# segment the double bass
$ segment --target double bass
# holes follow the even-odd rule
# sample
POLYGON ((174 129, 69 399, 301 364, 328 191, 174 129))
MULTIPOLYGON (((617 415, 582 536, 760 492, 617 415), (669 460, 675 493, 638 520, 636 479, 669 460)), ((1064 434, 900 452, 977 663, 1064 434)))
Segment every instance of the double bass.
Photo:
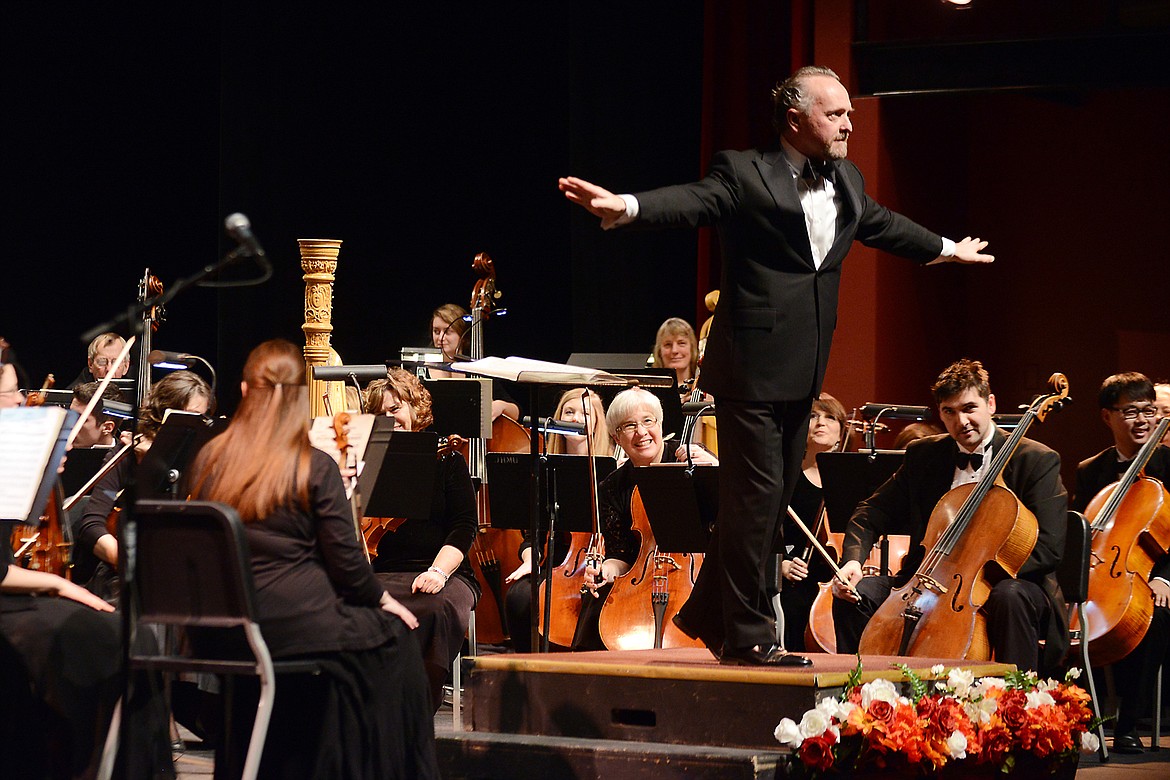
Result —
MULTIPOLYGON (((486 452, 528 452, 530 445, 529 434, 523 426, 505 415, 499 415, 492 424, 492 439, 470 439, 465 453, 472 478, 481 485, 476 495, 478 530, 468 556, 482 593, 490 598, 481 598, 476 607, 476 639, 497 645, 510 635, 505 621, 504 601, 508 586, 504 581, 505 573, 520 562, 519 553, 523 538, 519 531, 493 528, 491 524, 486 459, 486 452)), ((472 360, 482 359, 485 355, 483 336, 484 325, 502 294, 496 287, 494 263, 487 253, 477 253, 472 265, 479 277, 473 288, 471 299, 470 351, 472 360)))
POLYGON ((1033 401, 1002 449, 996 452, 979 482, 955 487, 943 496, 932 510, 923 540, 928 552, 906 586, 893 590, 866 625, 859 644, 860 654, 989 660, 991 652, 983 606, 997 580, 1016 576, 1031 554, 1039 533, 1036 517, 1003 482, 1003 472, 1033 422, 1062 407, 1068 396, 1068 380, 1058 372, 1049 379, 1054 391, 1033 401))
POLYGON ((1151 624, 1154 606, 1149 580, 1153 565, 1170 550, 1170 495, 1161 481, 1145 475, 1143 471, 1170 425, 1170 416, 1161 419, 1119 480, 1101 490, 1086 509, 1086 517, 1091 519, 1092 543, 1088 592, 1089 598, 1085 605, 1090 656, 1098 664, 1110 664, 1123 658, 1138 646, 1151 624))

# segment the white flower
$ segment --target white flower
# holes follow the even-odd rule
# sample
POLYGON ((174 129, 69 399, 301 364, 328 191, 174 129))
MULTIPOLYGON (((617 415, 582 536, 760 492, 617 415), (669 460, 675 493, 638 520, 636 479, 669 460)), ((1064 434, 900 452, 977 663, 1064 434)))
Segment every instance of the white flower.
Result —
POLYGON ((840 706, 838 700, 834 697, 826 697, 817 703, 816 709, 822 713, 829 719, 836 717, 840 706))
POLYGON ((856 704, 847 700, 839 703, 835 716, 836 720, 842 723, 847 722, 852 712, 857 708, 856 704))
POLYGON ((1037 689, 1041 691, 1049 691, 1054 690, 1060 687, 1061 683, 1051 679, 1049 679, 1042 681, 1038 681, 1036 684, 1037 689))
POLYGON ((804 738, 816 737, 821 735, 828 729, 831 724, 829 717, 818 709, 810 710, 805 713, 799 726, 800 735, 804 738))
POLYGON ((1067 672, 1065 676, 1065 680, 1068 681, 1079 679, 1081 675, 1081 669, 1077 667, 1070 667, 1067 672))
POLYGON ((774 731, 774 735, 778 742, 789 747, 798 747, 802 740, 802 737, 796 723, 792 720, 788 718, 783 718, 776 727, 774 731))
POLYGON ((1025 709, 1032 709, 1044 705, 1055 705, 1055 699, 1046 691, 1039 690, 1026 693, 1025 709))
POLYGON ((996 712, 998 705, 995 699, 984 698, 976 701, 970 700, 964 703, 964 710, 972 722, 976 725, 985 725, 989 723, 991 719, 991 715, 996 712))
POLYGON ((964 759, 967 755, 966 751, 968 743, 966 736, 956 729, 948 738, 946 744, 948 752, 951 758, 957 760, 964 759))
POLYGON ((974 675, 971 671, 958 668, 952 668, 949 673, 948 678, 948 685, 955 691, 956 695, 963 696, 967 695, 975 681, 974 675))
POLYGON ((894 683, 888 680, 879 678, 863 685, 861 689, 861 706, 867 710, 872 701, 885 701, 891 704, 897 704, 900 698, 894 683))
POLYGON ((945 666, 942 664, 938 664, 931 667, 931 674, 937 676, 941 675, 945 669, 945 666))
POLYGON ((942 681, 935 681, 934 686, 936 690, 943 691, 947 690, 948 687, 946 683, 942 681))
POLYGON ((1081 744, 1080 748, 1082 752, 1089 753, 1096 752, 1100 747, 1100 741, 1096 733, 1089 731, 1081 733, 1081 744))
POLYGON ((976 695, 987 696, 990 691, 1005 688, 1005 682, 1002 678, 987 677, 979 679, 974 687, 976 695))

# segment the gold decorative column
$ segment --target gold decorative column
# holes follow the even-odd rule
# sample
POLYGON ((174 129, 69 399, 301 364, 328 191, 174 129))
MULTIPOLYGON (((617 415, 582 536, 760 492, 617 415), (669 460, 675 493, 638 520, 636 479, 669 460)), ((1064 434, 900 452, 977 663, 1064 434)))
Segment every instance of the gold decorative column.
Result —
MULTIPOLYGON (((341 365, 340 358, 331 346, 332 292, 341 240, 323 239, 298 239, 305 290, 304 330, 306 342, 303 355, 310 373, 315 366, 341 365)), ((346 410, 344 382, 323 382, 314 380, 309 382, 310 412, 313 417, 337 413, 346 410)))

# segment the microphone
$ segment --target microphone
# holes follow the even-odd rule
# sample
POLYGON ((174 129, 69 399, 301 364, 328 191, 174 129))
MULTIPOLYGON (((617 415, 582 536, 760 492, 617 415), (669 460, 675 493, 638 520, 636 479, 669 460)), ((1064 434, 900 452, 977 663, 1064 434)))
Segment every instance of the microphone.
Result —
MULTIPOLYGON (((539 418, 536 425, 540 432, 547 434, 555 434, 584 436, 586 429, 584 423, 577 423, 564 421, 548 418, 539 418)), ((529 428, 534 428, 531 416, 524 416, 521 420, 521 424, 529 428)))
POLYGON ((225 219, 224 225, 227 233, 233 239, 252 256, 259 258, 265 256, 265 252, 252 232, 249 219, 243 214, 238 212, 230 215, 225 219))
POLYGON ((227 232, 248 254, 255 258, 257 263, 261 268, 264 274, 262 281, 266 281, 271 277, 273 270, 272 265, 255 236, 251 231, 251 225, 249 219, 242 213, 236 212, 227 217, 224 224, 227 232))
POLYGON ((879 416, 889 419, 899 419, 928 420, 933 416, 930 407, 873 403, 868 403, 860 408, 861 415, 867 419, 873 419, 879 416))
POLYGON ((147 362, 153 365, 169 364, 183 368, 191 368, 198 359, 197 357, 188 353, 157 350, 152 350, 147 357, 147 362))

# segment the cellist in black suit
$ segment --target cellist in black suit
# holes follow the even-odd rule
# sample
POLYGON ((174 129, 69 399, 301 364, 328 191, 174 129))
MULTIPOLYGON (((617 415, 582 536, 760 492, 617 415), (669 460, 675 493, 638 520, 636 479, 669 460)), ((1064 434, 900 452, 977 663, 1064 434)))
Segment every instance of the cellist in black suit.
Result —
MULTIPOLYGON (((1102 418, 1112 433, 1114 445, 1078 464, 1072 508, 1083 512, 1100 491, 1117 481, 1152 434, 1159 417, 1154 386, 1149 378, 1139 373, 1130 372, 1110 376, 1103 383, 1098 398, 1102 418)), ((1136 727, 1143 698, 1155 684, 1158 667, 1170 654, 1170 555, 1163 555, 1155 564, 1149 580, 1155 603, 1152 621, 1141 643, 1126 657, 1116 664, 1114 676, 1120 697, 1119 713, 1114 729, 1114 750, 1121 753, 1140 753, 1143 749, 1136 727)), ((1165 486, 1170 475, 1170 449, 1163 445, 1156 448, 1144 469, 1145 475, 1160 480, 1165 486)))
MULTIPOLYGON (((841 575, 861 593, 861 603, 835 580, 833 613, 838 653, 856 653, 862 632, 874 610, 886 599, 892 588, 903 586, 918 569, 925 551, 921 544, 934 506, 952 488, 978 481, 1007 440, 991 420, 996 408, 987 373, 978 361, 960 360, 944 370, 931 389, 947 433, 910 442, 900 469, 855 511, 845 531, 841 575), (910 548, 898 575, 862 577, 861 566, 877 537, 901 528, 910 529, 910 548)), ((997 582, 984 606, 989 640, 995 660, 1029 670, 1047 669, 1060 662, 1069 646, 1067 611, 1053 574, 1064 552, 1068 500, 1060 478, 1060 456, 1043 444, 1024 438, 1003 472, 1004 481, 1019 501, 1037 517, 1038 539, 1017 577, 997 582), (1044 659, 1039 658, 1038 641, 1046 638, 1044 659)))
POLYGON ((991 262, 979 238, 952 242, 877 204, 865 194, 862 174, 846 157, 852 107, 847 90, 830 69, 812 66, 800 69, 773 90, 774 123, 781 137, 780 149, 719 152, 702 181, 621 196, 573 176, 558 181, 567 198, 600 217, 603 229, 624 225, 658 227, 718 225, 724 257, 720 299, 705 354, 704 389, 716 397, 722 468, 718 526, 691 598, 675 618, 680 629, 703 642, 725 663, 779 665, 808 663, 774 645, 774 622, 765 585, 764 560, 778 547, 779 526, 800 471, 811 404, 820 392, 835 323, 842 262, 854 240, 925 264, 934 261, 991 262))

